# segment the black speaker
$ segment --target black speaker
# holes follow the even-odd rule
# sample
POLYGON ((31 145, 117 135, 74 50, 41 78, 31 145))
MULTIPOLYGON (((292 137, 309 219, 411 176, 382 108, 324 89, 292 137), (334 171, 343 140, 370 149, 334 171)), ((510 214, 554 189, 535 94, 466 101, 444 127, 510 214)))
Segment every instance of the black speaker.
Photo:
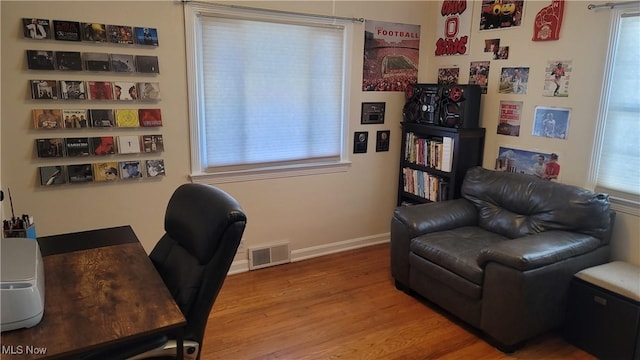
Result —
POLYGON ((434 84, 414 84, 407 87, 406 95, 407 101, 403 109, 403 117, 405 121, 429 124, 438 125, 439 121, 438 108, 439 110, 438 99, 438 85, 434 84))
POLYGON ((478 85, 449 85, 427 84, 414 84, 407 87, 406 96, 407 101, 403 109, 403 117, 404 121, 459 128, 477 128, 479 123, 481 87, 478 85))
POLYGON ((479 124, 481 89, 479 85, 468 85, 441 85, 439 92, 439 125, 448 127, 463 128, 477 128, 479 124))

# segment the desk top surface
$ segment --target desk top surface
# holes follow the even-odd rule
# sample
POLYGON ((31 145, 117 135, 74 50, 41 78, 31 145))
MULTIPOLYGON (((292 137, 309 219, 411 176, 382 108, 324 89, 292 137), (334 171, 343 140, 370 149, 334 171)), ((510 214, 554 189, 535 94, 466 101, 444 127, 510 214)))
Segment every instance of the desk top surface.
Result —
POLYGON ((186 321, 150 260, 129 226, 100 230, 49 237, 40 239, 45 273, 45 309, 42 321, 34 327, 2 333, 0 339, 3 348, 2 359, 20 359, 65 357, 159 332, 164 333, 184 325, 186 321), (110 234, 112 241, 105 241, 105 234, 110 234), (91 247, 86 243, 95 243, 91 247), (53 240, 59 243, 48 243, 53 240))

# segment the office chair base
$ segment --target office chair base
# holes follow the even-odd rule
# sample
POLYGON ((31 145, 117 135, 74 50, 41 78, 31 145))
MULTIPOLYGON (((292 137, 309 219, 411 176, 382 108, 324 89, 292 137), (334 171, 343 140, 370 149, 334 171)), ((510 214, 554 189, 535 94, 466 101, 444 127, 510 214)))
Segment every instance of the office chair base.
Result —
MULTIPOLYGON (((127 360, 136 360, 160 357, 171 357, 175 358, 177 353, 177 342, 174 340, 170 340, 161 346, 130 358, 127 360)), ((187 340, 183 342, 183 354, 185 360, 194 360, 197 358, 199 351, 199 343, 193 341, 187 340)))

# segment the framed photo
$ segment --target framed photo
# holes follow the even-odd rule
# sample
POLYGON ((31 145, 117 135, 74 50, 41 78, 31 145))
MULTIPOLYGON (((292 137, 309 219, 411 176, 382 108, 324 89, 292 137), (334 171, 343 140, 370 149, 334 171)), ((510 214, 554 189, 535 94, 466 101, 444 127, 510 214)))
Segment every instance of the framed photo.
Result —
POLYGON ((532 135, 542 137, 561 139, 567 139, 571 109, 567 108, 562 108, 538 106, 535 109, 533 130, 532 131, 532 135))
POLYGON ((369 132, 365 131, 363 132, 355 132, 354 135, 354 145, 353 152, 356 153, 367 153, 368 133, 369 132))
POLYGON ((362 111, 361 124, 383 124, 384 122, 385 107, 386 103, 384 102, 363 102, 362 105, 362 111))
POLYGON ((384 130, 380 131, 377 131, 376 144, 376 152, 380 152, 389 151, 390 131, 391 130, 384 130))
POLYGON ((522 25, 522 20, 524 16, 524 0, 501 1, 487 0, 482 0, 480 19, 480 30, 492 30, 518 27, 522 25))

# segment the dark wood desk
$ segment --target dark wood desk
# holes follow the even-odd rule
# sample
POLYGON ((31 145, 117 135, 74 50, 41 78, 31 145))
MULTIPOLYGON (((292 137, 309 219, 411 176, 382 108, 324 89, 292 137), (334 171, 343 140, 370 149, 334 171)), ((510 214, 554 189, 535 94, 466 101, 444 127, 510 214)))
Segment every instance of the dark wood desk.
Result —
POLYGON ((42 321, 32 328, 9 331, 0 335, 3 359, 72 358, 76 355, 158 333, 180 332, 186 321, 130 226, 112 228, 39 238, 45 273, 45 309, 42 321))

